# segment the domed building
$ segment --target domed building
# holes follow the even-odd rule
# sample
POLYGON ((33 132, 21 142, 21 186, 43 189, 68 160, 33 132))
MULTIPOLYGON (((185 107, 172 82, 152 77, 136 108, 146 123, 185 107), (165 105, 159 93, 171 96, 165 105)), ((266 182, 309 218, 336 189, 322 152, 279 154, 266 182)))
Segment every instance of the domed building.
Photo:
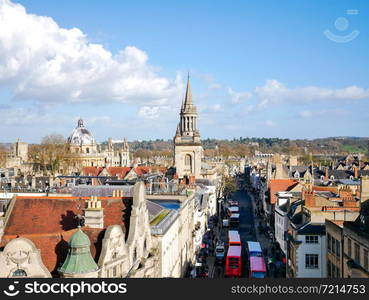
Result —
POLYGON ((71 153, 86 154, 98 153, 97 152, 97 147, 96 142, 93 136, 90 132, 84 125, 83 119, 79 119, 78 122, 77 127, 73 130, 72 134, 68 137, 67 142, 70 146, 71 153))
POLYGON ((67 141, 72 159, 73 159, 75 168, 88 167, 90 166, 95 167, 130 166, 130 159, 129 148, 127 140, 119 141, 115 143, 110 137, 107 144, 97 144, 95 139, 90 131, 86 128, 82 119, 79 119, 76 127, 68 138, 67 141))

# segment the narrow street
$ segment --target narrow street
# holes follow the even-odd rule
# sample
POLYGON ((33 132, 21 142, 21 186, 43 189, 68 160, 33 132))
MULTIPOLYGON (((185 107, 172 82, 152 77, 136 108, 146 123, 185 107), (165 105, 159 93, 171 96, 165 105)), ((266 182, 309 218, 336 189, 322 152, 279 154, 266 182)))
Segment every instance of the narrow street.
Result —
POLYGON ((247 241, 257 241, 256 231, 255 228, 254 221, 253 206, 251 201, 251 197, 244 191, 239 190, 232 195, 232 199, 239 202, 240 214, 240 226, 239 231, 241 239, 242 247, 242 254, 243 260, 242 258, 243 263, 242 268, 242 277, 248 277, 248 267, 247 263, 246 254, 247 241))
MULTIPOLYGON (((258 218, 254 213, 255 205, 254 196, 248 192, 243 187, 242 178, 239 182, 239 190, 238 190, 232 194, 231 199, 239 202, 240 216, 240 223, 239 230, 242 246, 242 277, 245 278, 249 277, 248 270, 248 263, 246 251, 247 243, 249 241, 258 241, 266 255, 266 256, 271 254, 272 242, 268 236, 261 234, 257 231, 257 226, 261 221, 262 225, 264 221, 258 218)), ((211 271, 209 275, 213 278, 217 278, 224 277, 225 266, 216 266, 212 265, 215 260, 209 257, 211 263, 210 269, 211 271)), ((220 239, 227 244, 228 240, 228 228, 222 228, 220 232, 220 239)), ((269 275, 266 277, 274 277, 269 275)), ((266 258, 266 265, 267 263, 267 256, 266 258)))

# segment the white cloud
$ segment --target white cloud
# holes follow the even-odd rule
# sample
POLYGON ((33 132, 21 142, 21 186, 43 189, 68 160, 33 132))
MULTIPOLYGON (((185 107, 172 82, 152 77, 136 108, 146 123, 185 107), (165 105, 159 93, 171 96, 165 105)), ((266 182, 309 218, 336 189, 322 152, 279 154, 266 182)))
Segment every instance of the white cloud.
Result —
POLYGON ((250 98, 252 95, 252 93, 248 92, 237 92, 232 89, 233 88, 228 88, 228 93, 231 97, 231 101, 234 103, 239 103, 246 99, 250 98))
POLYGON ((16 97, 35 100, 39 102, 52 102, 56 103, 65 102, 133 102, 144 105, 157 101, 165 104, 171 99, 177 99, 183 88, 182 78, 179 74, 173 81, 159 76, 148 62, 148 57, 145 52, 133 46, 128 46, 115 55, 100 44, 90 43, 84 33, 77 28, 68 29, 62 28, 51 18, 29 14, 22 5, 13 3, 7 0, 0 0, 0 72, 0 87, 12 88, 16 97))
POLYGON ((158 106, 148 107, 150 106, 145 106, 141 107, 138 113, 139 117, 141 117, 147 119, 157 119, 159 116, 160 111, 158 106))
POLYGON ((1 114, 2 117, 1 122, 1 126, 15 126, 13 127, 22 126, 20 127, 29 126, 38 126, 36 125, 46 126, 62 124, 69 120, 64 115, 46 114, 41 111, 33 109, 22 107, 8 107, 4 108, 1 114))
MULTIPOLYGON (((96 124, 102 124, 106 125, 108 123, 112 122, 112 120, 110 116, 91 116, 93 117, 88 117, 84 122, 90 126, 92 126, 96 124)), ((76 122, 74 123, 77 123, 77 119, 76 122)))
POLYGON ((307 118, 325 116, 342 116, 340 117, 347 115, 348 113, 347 111, 337 108, 335 109, 323 109, 311 111, 307 110, 302 111, 298 112, 298 116, 303 118, 307 118))
POLYGON ((258 87, 255 90, 255 94, 259 101, 258 107, 263 108, 270 104, 285 102, 307 102, 323 100, 348 100, 369 99, 369 89, 367 89, 355 86, 350 86, 340 89, 325 88, 314 86, 309 86, 298 88, 289 88, 279 81, 272 79, 274 80, 267 80, 264 86, 258 87))
POLYGON ((203 80, 204 80, 207 85, 208 85, 208 89, 212 90, 213 89, 219 89, 223 86, 221 84, 217 82, 213 74, 212 73, 208 73, 194 72, 194 74, 203 80))

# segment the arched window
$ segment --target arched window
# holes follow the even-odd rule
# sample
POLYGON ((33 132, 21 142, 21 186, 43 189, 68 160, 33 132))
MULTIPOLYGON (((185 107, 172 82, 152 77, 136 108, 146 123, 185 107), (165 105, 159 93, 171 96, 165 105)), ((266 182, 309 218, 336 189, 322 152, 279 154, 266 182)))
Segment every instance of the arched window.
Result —
POLYGON ((86 153, 90 153, 90 150, 87 146, 86 151, 86 153))
POLYGON ((143 248, 144 252, 147 251, 147 241, 145 237, 143 248))
POLYGON ((192 164, 192 158, 190 154, 186 154, 185 157, 185 166, 191 168, 192 164))
POLYGON ((14 271, 12 275, 12 277, 27 277, 27 273, 23 270, 22 269, 18 269, 14 271))

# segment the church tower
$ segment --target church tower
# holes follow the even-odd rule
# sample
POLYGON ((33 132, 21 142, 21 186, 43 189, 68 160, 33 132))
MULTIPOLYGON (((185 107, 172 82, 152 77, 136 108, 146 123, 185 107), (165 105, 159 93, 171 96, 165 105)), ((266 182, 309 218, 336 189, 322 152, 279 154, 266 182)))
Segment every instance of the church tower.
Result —
POLYGON ((184 100, 183 100, 180 112, 180 120, 177 127, 176 134, 174 138, 174 160, 177 175, 181 179, 185 179, 188 181, 195 178, 200 178, 201 174, 201 160, 203 152, 197 121, 197 110, 192 101, 192 94, 190 84, 189 75, 188 78, 186 92, 184 100))

